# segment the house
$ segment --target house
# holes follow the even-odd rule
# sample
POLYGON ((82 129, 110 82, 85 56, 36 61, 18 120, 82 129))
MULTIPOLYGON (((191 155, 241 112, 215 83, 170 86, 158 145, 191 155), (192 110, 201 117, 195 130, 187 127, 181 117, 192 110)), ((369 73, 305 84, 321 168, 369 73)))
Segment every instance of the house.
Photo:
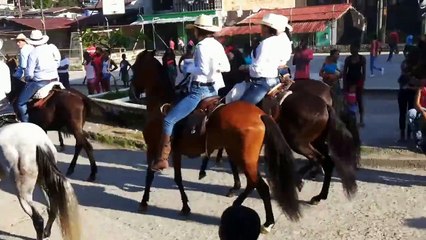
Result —
POLYGON ((254 35, 260 34, 260 23, 264 15, 271 13, 281 14, 287 16, 293 28, 293 41, 297 41, 301 38, 306 38, 314 45, 319 47, 340 44, 349 44, 355 39, 361 40, 363 31, 365 28, 365 19, 358 11, 349 4, 335 4, 331 5, 327 5, 303 7, 274 9, 262 9, 241 21, 234 26, 223 28, 216 36, 254 35))
POLYGON ((199 15, 204 14, 213 16, 216 24, 221 26, 231 22, 238 18, 238 12, 243 12, 246 16, 256 11, 262 7, 294 7, 296 0, 164 0, 160 1, 152 0, 143 0, 143 6, 144 14, 139 17, 132 25, 141 25, 145 34, 153 39, 152 43, 147 43, 147 48, 164 49, 168 46, 168 41, 172 38, 176 43, 179 36, 185 42, 194 37, 191 32, 185 29, 186 25, 194 22, 199 15), (228 19, 228 13, 230 13, 232 19, 228 19))
MULTIPOLYGON (((43 29, 42 19, 33 17, 34 18, 6 18, 0 19, 0 36, 5 39, 4 44, 2 50, 7 53, 9 52, 16 53, 16 47, 14 39, 19 33, 23 33, 27 36, 29 36, 30 32, 35 29, 43 29)), ((54 44, 60 49, 68 49, 70 42, 70 37, 71 25, 75 20, 67 18, 61 18, 45 18, 45 27, 47 35, 50 37, 50 42, 54 44)))

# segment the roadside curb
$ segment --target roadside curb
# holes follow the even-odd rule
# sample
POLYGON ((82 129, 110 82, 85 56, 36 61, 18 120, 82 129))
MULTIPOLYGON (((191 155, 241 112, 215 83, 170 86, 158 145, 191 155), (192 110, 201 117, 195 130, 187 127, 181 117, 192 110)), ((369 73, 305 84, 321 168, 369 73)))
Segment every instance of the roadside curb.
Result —
MULTIPOLYGON (((360 164, 363 167, 369 167, 376 168, 380 167, 401 168, 411 168, 426 169, 426 155, 425 158, 407 157, 405 158, 397 157, 394 159, 373 156, 366 154, 361 157, 360 164)), ((144 141, 140 139, 132 138, 118 135, 114 134, 109 134, 101 132, 96 132, 89 130, 84 130, 87 134, 89 139, 105 144, 116 146, 123 148, 137 149, 142 150, 146 150, 146 145, 144 141)))

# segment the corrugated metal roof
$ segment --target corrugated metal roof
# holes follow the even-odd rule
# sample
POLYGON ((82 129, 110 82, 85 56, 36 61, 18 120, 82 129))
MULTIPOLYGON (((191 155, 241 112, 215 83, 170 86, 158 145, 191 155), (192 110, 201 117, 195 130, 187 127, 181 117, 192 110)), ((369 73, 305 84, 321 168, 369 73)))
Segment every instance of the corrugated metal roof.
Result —
POLYGON ((352 4, 335 4, 331 5, 326 5, 314 6, 295 8, 271 9, 262 9, 258 12, 246 18, 238 23, 238 25, 243 24, 248 24, 250 23, 255 24, 259 24, 264 15, 270 13, 274 13, 283 15, 288 17, 291 23, 297 22, 314 21, 318 21, 333 20, 338 19, 344 15, 348 10, 352 8, 352 4))
MULTIPOLYGON (((65 29, 70 28, 70 24, 74 22, 74 20, 66 18, 45 18, 45 26, 46 30, 61 29, 65 29)), ((10 18, 6 20, 12 22, 34 29, 41 29, 43 28, 41 18, 10 18)))
MULTIPOLYGON (((243 25, 241 26, 235 26, 227 27, 223 28, 220 32, 216 33, 217 37, 224 36, 244 35, 249 34, 260 34, 261 30, 259 29, 261 29, 260 25, 243 25)), ((311 33, 316 32, 323 31, 326 29, 327 25, 327 21, 311 21, 309 22, 297 22, 293 24, 292 23, 293 31, 292 33, 311 33)))

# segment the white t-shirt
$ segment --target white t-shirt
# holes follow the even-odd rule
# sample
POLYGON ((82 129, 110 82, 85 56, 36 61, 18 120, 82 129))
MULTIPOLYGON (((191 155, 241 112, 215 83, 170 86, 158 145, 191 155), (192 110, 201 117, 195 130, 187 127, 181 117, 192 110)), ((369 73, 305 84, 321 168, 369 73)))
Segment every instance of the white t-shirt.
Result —
POLYGON ((92 66, 92 62, 88 63, 90 64, 85 64, 84 66, 86 73, 86 78, 89 79, 95 79, 96 75, 95 74, 95 70, 93 64, 92 66))
POLYGON ((68 58, 65 58, 61 60, 60 63, 60 67, 62 67, 66 65, 68 65, 68 67, 67 69, 59 70, 58 69, 58 73, 66 73, 68 72, 68 68, 69 68, 70 62, 68 58))

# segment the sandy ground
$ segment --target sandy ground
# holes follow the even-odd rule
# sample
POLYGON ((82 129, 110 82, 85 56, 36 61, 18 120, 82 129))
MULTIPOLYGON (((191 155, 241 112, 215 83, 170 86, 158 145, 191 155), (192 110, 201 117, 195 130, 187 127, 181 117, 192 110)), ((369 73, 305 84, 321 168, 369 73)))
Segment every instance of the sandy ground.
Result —
MULTIPOLYGON (((198 181, 198 173, 199 159, 188 160, 184 161, 183 177, 193 214, 188 219, 179 215, 181 204, 179 193, 173 181, 173 170, 169 169, 156 177, 151 195, 151 207, 146 214, 140 214, 136 211, 143 192, 146 164, 144 153, 139 151, 119 150, 94 143, 95 153, 99 168, 98 182, 89 184, 83 180, 89 175, 88 159, 81 157, 75 173, 71 180, 80 202, 81 222, 83 229, 83 239, 89 240, 124 239, 218 239, 217 235, 218 225, 221 214, 226 207, 230 206, 235 198, 228 198, 224 196, 233 181, 228 167, 212 167, 204 180, 198 181)), ((262 235, 262 239, 402 239, 426 239, 426 208, 424 200, 426 193, 426 174, 424 170, 362 169, 358 176, 359 191, 352 200, 347 200, 337 177, 332 183, 328 199, 316 206, 303 205, 303 217, 300 222, 290 222, 273 201, 273 207, 277 223, 270 234, 262 235)), ((0 186, 0 239, 33 239, 35 235, 30 218, 24 214, 8 183, 3 181, 0 186)), ((299 196, 301 200, 307 201, 320 190, 321 182, 307 181, 303 190, 299 196)), ((74 139, 66 139, 67 148, 64 153, 59 154, 59 168, 65 171, 72 156, 74 139)), ((263 206, 256 191, 243 203, 259 212, 262 222, 266 219, 263 206)), ((51 239, 61 239, 58 226, 54 225, 51 239)), ((36 200, 43 202, 41 192, 36 191, 36 200)), ((50 136, 57 145, 56 133, 52 132, 50 136)), ((43 211, 43 216, 47 218, 44 206, 38 205, 43 211)), ((242 176, 244 186, 246 179, 242 176)))

